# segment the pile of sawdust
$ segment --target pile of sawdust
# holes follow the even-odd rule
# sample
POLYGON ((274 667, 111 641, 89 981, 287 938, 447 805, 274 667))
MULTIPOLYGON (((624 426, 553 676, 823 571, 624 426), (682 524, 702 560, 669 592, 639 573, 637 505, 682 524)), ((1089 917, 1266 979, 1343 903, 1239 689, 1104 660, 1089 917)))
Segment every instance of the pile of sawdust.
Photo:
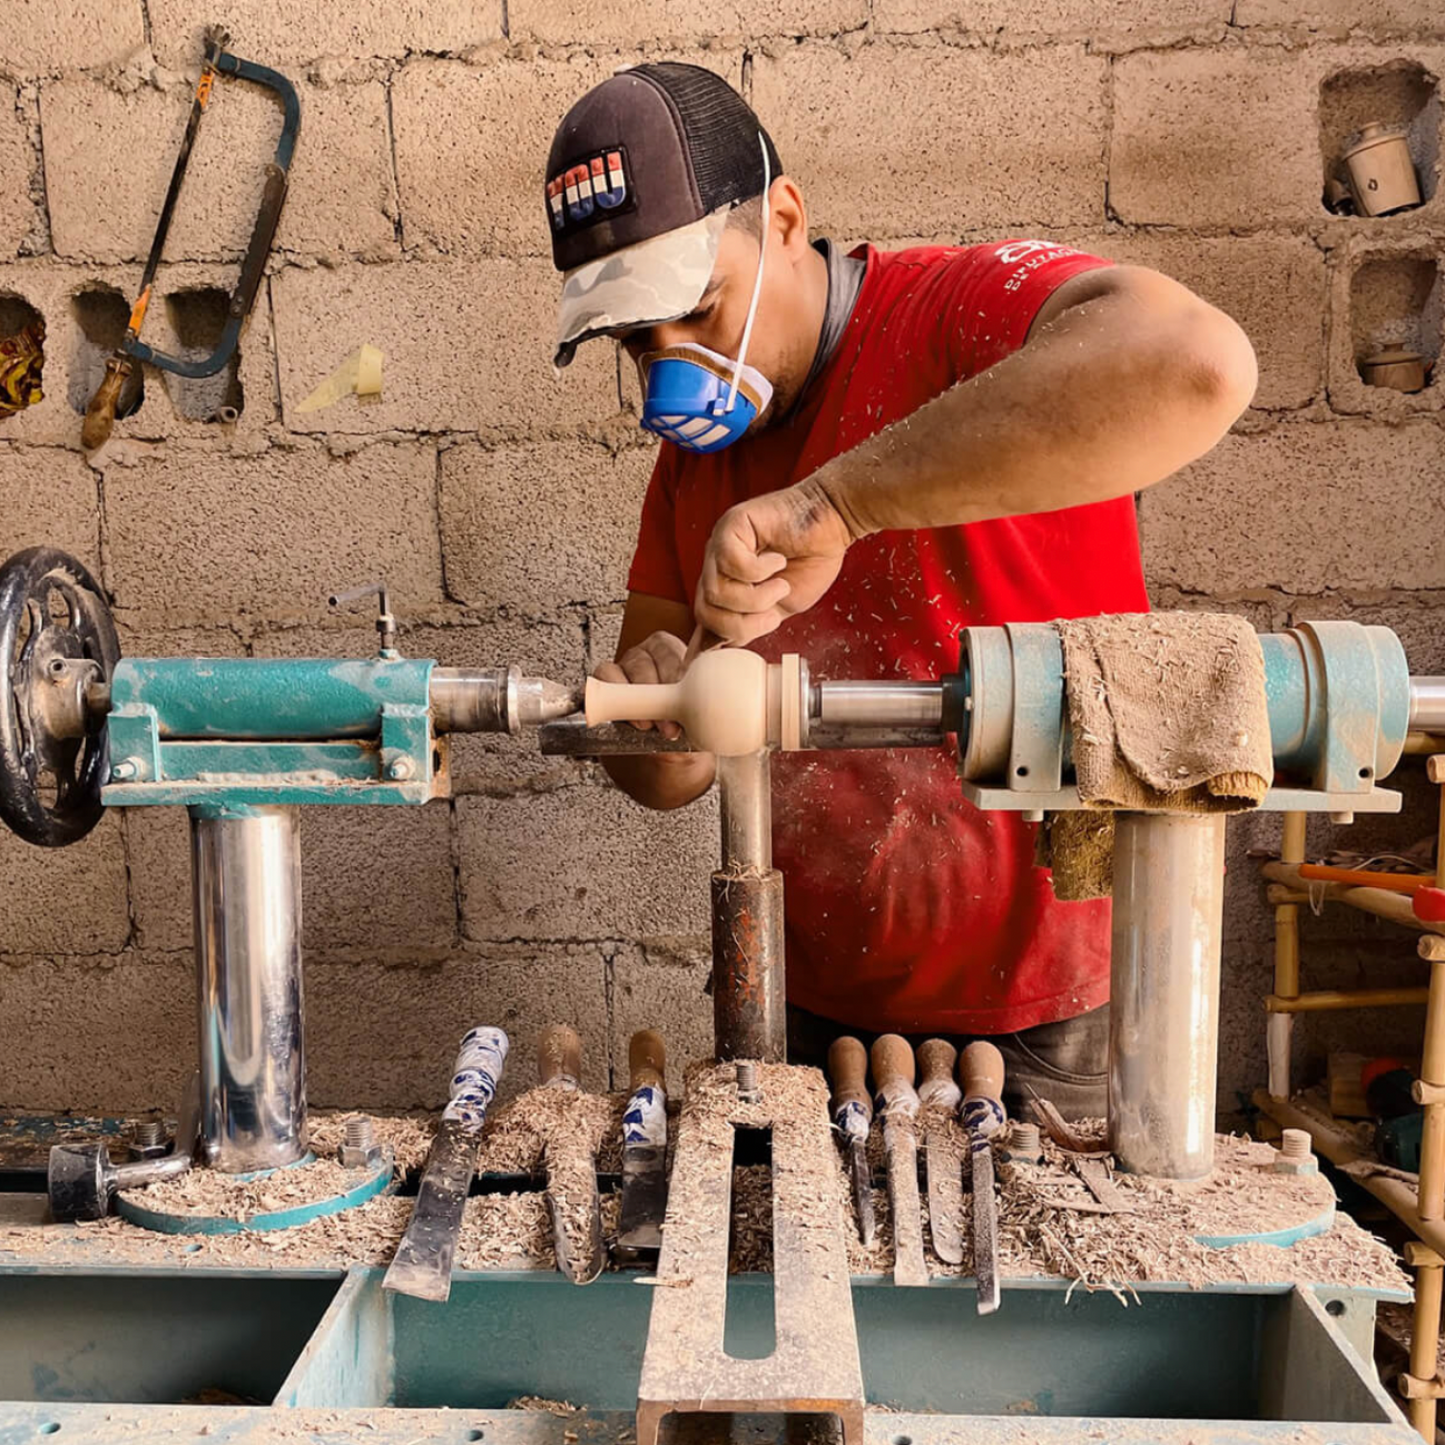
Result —
POLYGON ((544 1150, 552 1139, 570 1138, 574 1147, 594 1154, 601 1172, 618 1172, 621 1167, 622 1117, 629 1099, 627 1094, 592 1094, 556 1088, 539 1087, 517 1097, 491 1114, 485 1124, 479 1173, 542 1173, 544 1150))
MULTIPOLYGON (((1112 1180, 1130 1212, 1092 1213, 1093 1197, 1066 1164, 1064 1153, 1046 1139, 1042 1166, 1011 1164, 994 1154, 999 1193, 1000 1272, 1005 1277, 1051 1276, 1126 1296, 1130 1282, 1179 1283, 1194 1287, 1215 1283, 1273 1283, 1297 1281, 1391 1290, 1409 1289, 1395 1254, 1339 1211, 1331 1230, 1286 1248, 1257 1243, 1214 1249, 1197 1242, 1195 1236, 1269 1232, 1295 1226, 1324 1212, 1334 1203, 1333 1190, 1322 1176, 1282 1176, 1270 1169, 1273 1150, 1245 1138, 1219 1137, 1215 1171, 1201 1182, 1179 1183, 1118 1173, 1112 1180)), ((892 1270, 892 1221, 886 1189, 873 1191, 879 1232, 867 1250, 858 1238, 850 1190, 840 1157, 835 1179, 849 1211, 849 1265, 856 1273, 892 1270)), ((926 1259, 933 1276, 971 1275, 971 1209, 964 1209, 964 1264, 953 1267, 938 1259, 926 1234, 926 1259)))
MULTIPOLYGON (((347 1120, 355 1114, 327 1113, 310 1116, 309 1148, 316 1157, 313 1163, 274 1170, 260 1178, 251 1179, 198 1168, 176 1178, 124 1192, 124 1197, 145 1208, 182 1216, 220 1216, 241 1221, 324 1200, 356 1187, 369 1170, 344 1169, 336 1158, 347 1120)), ((392 1146, 396 1170, 402 1172, 424 1161, 435 1124, 415 1118, 370 1116, 376 1143, 392 1146)))

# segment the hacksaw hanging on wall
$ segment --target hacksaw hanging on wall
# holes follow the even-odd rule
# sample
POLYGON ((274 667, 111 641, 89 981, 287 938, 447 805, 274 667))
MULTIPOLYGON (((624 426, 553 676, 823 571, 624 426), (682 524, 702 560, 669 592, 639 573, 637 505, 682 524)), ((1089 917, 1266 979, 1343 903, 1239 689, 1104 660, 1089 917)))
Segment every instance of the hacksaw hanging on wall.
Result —
POLYGON ((117 351, 107 360, 103 379, 88 407, 82 429, 82 444, 88 451, 100 447, 110 437, 115 419, 130 414, 139 403, 140 361, 185 378, 203 378, 221 371, 234 353, 259 287, 284 203, 300 122, 300 102, 292 82, 271 68, 240 59, 225 50, 230 36, 218 26, 206 31, 205 54, 188 122, 124 337, 117 351), (154 282, 199 125, 218 75, 234 76, 272 89, 283 106, 283 123, 273 159, 266 167, 263 193, 253 229, 227 309, 226 323, 213 351, 197 361, 155 350, 139 340, 154 282))

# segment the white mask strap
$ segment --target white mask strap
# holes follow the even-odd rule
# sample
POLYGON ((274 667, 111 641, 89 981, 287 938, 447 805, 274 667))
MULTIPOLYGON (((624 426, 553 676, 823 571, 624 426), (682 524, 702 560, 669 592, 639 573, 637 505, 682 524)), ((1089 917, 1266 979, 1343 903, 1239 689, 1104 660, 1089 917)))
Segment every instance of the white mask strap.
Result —
POLYGON ((768 151, 763 135, 759 131, 759 142, 762 153, 764 183, 762 197, 760 258, 754 286, 741 343, 724 411, 729 412, 733 409, 745 361, 760 296, 766 247, 769 235, 769 194, 771 179, 768 151))

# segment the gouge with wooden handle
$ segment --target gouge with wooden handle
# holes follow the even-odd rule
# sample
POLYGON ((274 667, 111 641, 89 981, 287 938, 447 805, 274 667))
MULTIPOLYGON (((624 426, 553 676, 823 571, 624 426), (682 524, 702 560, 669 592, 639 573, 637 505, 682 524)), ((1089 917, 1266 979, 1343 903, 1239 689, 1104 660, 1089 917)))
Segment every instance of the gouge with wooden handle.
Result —
POLYGON ((623 1120, 622 1194, 617 1245, 618 1257, 633 1260, 655 1254, 660 1250, 667 1200, 666 1148, 667 1134, 665 1079, 665 1047, 661 1035, 653 1030, 641 1030, 633 1034, 629 1046, 630 1096, 623 1120))
POLYGON ((849 1169, 860 1237, 865 1247, 872 1244, 876 1230, 871 1173, 867 1156, 867 1144, 873 1113, 867 1090, 868 1053, 857 1038, 845 1036, 835 1040, 828 1051, 827 1068, 832 1094, 830 1107, 832 1120, 848 1153, 849 1169))
POLYGON ((911 1047, 903 1037, 895 1034, 878 1037, 871 1052, 876 1112, 882 1117, 895 1245, 894 1279, 897 1285, 927 1285, 928 1274, 923 1252, 915 1125, 920 1103, 914 1087, 915 1061, 911 1047))
POLYGON ((977 1290, 978 1314, 993 1313, 999 1306, 997 1209, 994 1188, 992 1136, 1002 1128, 1007 1118, 1002 1102, 1004 1060, 996 1046, 982 1039, 967 1046, 959 1059, 959 1079, 962 1089, 961 1116, 968 1142, 972 1181, 973 1259, 977 1290))
MULTIPOLYGON (((594 1154, 585 1137, 586 1122, 579 1110, 571 1118, 565 1116, 550 1126, 552 1131, 544 1144, 543 1161, 547 1176, 545 1199, 553 1225, 554 1247, 559 1270, 575 1284, 590 1284, 602 1271, 605 1261, 594 1154)), ((553 1025, 544 1030, 538 1045, 539 1078, 541 1086, 579 1094, 581 1072, 581 1042, 576 1032, 567 1025, 553 1025)))
POLYGON ((945 1263, 958 1264, 964 1259, 961 1226, 963 1207, 961 1172, 962 1160, 952 1132, 952 1123, 962 1097, 959 1085, 953 1080, 958 1051, 944 1039, 930 1039, 921 1044, 916 1054, 921 1076, 918 1088, 923 1130, 930 1228, 935 1251, 945 1263))

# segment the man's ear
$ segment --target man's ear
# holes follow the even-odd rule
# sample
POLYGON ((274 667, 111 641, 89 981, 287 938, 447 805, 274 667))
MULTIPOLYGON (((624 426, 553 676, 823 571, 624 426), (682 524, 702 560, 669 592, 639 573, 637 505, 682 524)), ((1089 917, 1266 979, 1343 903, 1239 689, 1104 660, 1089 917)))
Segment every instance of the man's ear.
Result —
POLYGON ((770 217, 770 228, 780 241, 786 253, 795 260, 807 250, 809 243, 806 207, 799 188, 790 177, 781 176, 772 182, 768 194, 770 217))

